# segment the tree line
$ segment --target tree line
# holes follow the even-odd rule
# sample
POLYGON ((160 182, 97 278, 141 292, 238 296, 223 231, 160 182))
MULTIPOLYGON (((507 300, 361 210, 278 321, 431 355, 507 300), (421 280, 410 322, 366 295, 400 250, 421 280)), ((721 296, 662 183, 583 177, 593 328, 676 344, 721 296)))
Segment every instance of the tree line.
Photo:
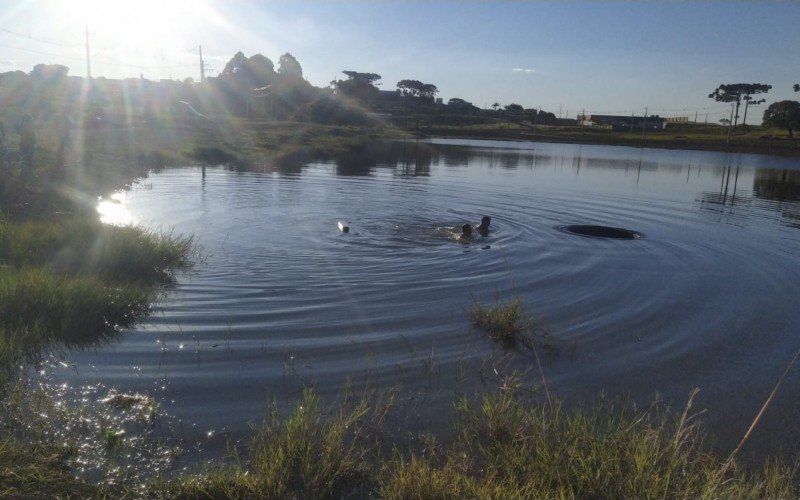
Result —
MULTIPOLYGON (((502 106, 496 101, 489 110, 484 110, 457 96, 445 102, 437 102, 438 87, 434 84, 410 78, 397 81, 395 90, 380 92, 381 74, 348 70, 343 71, 344 78, 335 80, 326 88, 315 87, 304 79, 302 66, 290 53, 283 54, 276 65, 266 56, 258 54, 248 57, 238 51, 227 63, 219 75, 196 84, 190 77, 182 82, 168 81, 153 82, 140 78, 112 80, 101 77, 86 81, 82 78, 68 76, 69 67, 58 65, 37 64, 29 74, 19 71, 0 74, 0 97, 7 108, 20 108, 19 114, 48 117, 55 111, 71 113, 77 110, 96 126, 109 110, 133 108, 151 118, 170 113, 213 116, 224 114, 257 119, 283 119, 332 124, 364 124, 371 120, 367 111, 434 116, 449 115, 454 124, 467 121, 499 119, 537 124, 553 124, 557 122, 555 114, 536 108, 525 108, 516 102, 502 106), (80 104, 89 109, 77 109, 80 104)), ((707 96, 717 102, 731 103, 730 127, 737 127, 743 106, 742 126, 746 125, 749 108, 765 104, 763 96, 773 89, 771 85, 759 83, 730 83, 720 85, 707 96)), ((786 129, 790 136, 800 123, 800 102, 786 100, 771 104, 763 113, 763 125, 786 129)), ((800 84, 794 84, 794 91, 800 91, 800 84)))
MULTIPOLYGON (((760 94, 765 94, 772 89, 772 85, 757 83, 734 83, 720 85, 707 96, 718 102, 731 103, 731 118, 719 120, 724 124, 736 128, 738 124, 739 113, 742 102, 744 102, 744 113, 742 125, 746 126, 748 107, 764 104, 767 100, 754 97, 760 94)), ((783 100, 771 104, 764 112, 762 122, 763 126, 786 129, 789 137, 793 137, 793 131, 800 126, 800 101, 783 100)), ((796 84, 792 87, 795 92, 800 91, 800 84, 796 84)))

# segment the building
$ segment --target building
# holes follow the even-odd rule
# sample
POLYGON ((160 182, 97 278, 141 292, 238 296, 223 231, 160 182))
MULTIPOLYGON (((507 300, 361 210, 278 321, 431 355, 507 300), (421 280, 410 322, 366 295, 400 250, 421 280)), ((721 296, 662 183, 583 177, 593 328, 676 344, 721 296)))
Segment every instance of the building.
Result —
POLYGON ((648 130, 664 130, 667 120, 656 115, 644 116, 601 115, 583 114, 579 114, 577 118, 578 125, 609 129, 617 131, 632 131, 645 129, 648 130))
POLYGON ((681 116, 679 117, 670 117, 666 118, 666 122, 669 124, 682 124, 689 123, 689 118, 686 116, 681 116))

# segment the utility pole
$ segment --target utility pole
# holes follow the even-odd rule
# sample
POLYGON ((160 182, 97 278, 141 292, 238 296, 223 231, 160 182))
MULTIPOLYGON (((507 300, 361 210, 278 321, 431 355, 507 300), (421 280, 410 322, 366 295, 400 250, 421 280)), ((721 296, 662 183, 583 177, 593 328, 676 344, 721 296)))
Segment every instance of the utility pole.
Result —
POLYGON ((707 119, 708 121, 708 113, 705 114, 704 124, 707 124, 708 123, 707 119))
POLYGON ((695 121, 694 119, 695 124, 697 124, 698 114, 698 113, 696 110, 695 117, 695 121))
POLYGON ((91 77, 90 55, 89 35, 88 25, 85 30, 86 50, 87 77, 87 79, 91 80, 92 76, 91 77))
POLYGON ((203 83, 205 82, 205 67, 202 54, 202 45, 198 46, 199 53, 200 67, 200 82, 203 83))
POLYGON ((559 119, 562 119, 562 106, 564 105, 560 104, 559 107, 559 119))
POLYGON ((642 140, 646 139, 645 138, 645 133, 647 121, 648 112, 648 108, 646 107, 645 109, 643 126, 642 129, 642 140))
POLYGON ((629 133, 632 133, 634 120, 634 111, 632 111, 631 116, 630 126, 629 129, 629 133))

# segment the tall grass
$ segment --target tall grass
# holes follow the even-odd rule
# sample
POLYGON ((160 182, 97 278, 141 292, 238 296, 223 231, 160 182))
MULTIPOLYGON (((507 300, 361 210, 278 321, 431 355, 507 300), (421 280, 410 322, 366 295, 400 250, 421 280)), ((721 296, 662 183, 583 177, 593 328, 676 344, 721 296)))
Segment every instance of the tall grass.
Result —
POLYGON ((5 374, 19 361, 34 358, 51 346, 81 347, 107 340, 119 330, 133 326, 138 319, 147 314, 160 285, 170 282, 175 270, 189 267, 194 250, 192 238, 162 234, 134 227, 117 227, 104 225, 91 218, 65 217, 60 219, 19 222, 0 220, 0 367, 5 374))
POLYGON ((361 426, 370 408, 365 400, 349 409, 341 409, 332 415, 323 412, 318 399, 311 391, 306 390, 303 400, 288 418, 283 419, 275 406, 252 439, 246 468, 241 466, 218 470, 202 475, 186 477, 156 485, 159 496, 201 498, 337 498, 361 489, 364 484, 370 484, 371 464, 361 426))
POLYGON ((485 331, 492 339, 509 344, 515 343, 520 335, 529 325, 523 314, 522 303, 519 298, 506 303, 497 302, 494 306, 486 306, 474 301, 469 312, 471 320, 474 326, 485 331))
POLYGON ((0 439, 0 498, 113 498, 110 494, 101 487, 86 482, 73 477, 65 463, 70 451, 51 445, 32 447, 11 438, 0 439))
POLYGON ((413 453, 405 457, 398 455, 383 468, 378 495, 387 498, 754 498, 795 498, 799 492, 795 469, 771 462, 750 475, 704 451, 700 432, 690 415, 691 399, 683 412, 677 414, 655 406, 642 411, 620 401, 600 402, 588 409, 569 411, 561 404, 527 406, 506 393, 486 397, 476 410, 464 400, 459 401, 459 437, 452 446, 424 455, 413 453))
POLYGON ((456 400, 456 437, 446 446, 430 435, 421 436, 414 445, 397 448, 388 458, 380 452, 382 442, 360 426, 370 411, 365 403, 345 411, 321 412, 318 400, 309 392, 290 417, 282 421, 274 415, 256 432, 247 460, 239 458, 235 465, 197 475, 156 483, 152 487, 153 496, 192 498, 314 498, 371 497, 394 499, 424 498, 796 498, 799 492, 795 469, 772 461, 750 473, 703 450, 702 433, 691 413, 691 399, 683 411, 677 413, 656 405, 641 410, 621 399, 599 401, 588 408, 569 410, 559 403, 543 405, 522 402, 509 393, 488 396, 476 402, 456 400))
POLYGON ((105 280, 153 283, 169 278, 174 270, 189 267, 193 253, 193 237, 178 236, 136 227, 121 227, 106 225, 90 218, 69 217, 56 220, 0 223, 0 263, 17 267, 23 266, 44 265, 62 273, 94 275, 105 280))
POLYGON ((120 329, 132 327, 138 319, 149 311, 150 304, 155 296, 155 289, 129 284, 111 284, 92 276, 68 276, 42 268, 8 269, 0 272, 0 365, 6 366, 23 358, 35 357, 51 345, 58 344, 68 347, 80 347, 107 340, 120 329))

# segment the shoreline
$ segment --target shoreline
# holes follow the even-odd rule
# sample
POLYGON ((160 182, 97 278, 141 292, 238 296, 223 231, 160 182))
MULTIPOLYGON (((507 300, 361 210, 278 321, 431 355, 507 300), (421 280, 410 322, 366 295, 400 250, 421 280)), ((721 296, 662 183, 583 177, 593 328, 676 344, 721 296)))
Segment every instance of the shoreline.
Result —
POLYGON ((644 148, 747 154, 800 158, 800 140, 774 137, 759 139, 732 140, 728 142, 724 140, 680 138, 669 138, 664 136, 665 132, 652 133, 657 137, 641 139, 617 135, 607 132, 591 132, 576 136, 572 133, 564 134, 546 134, 516 131, 457 131, 439 128, 420 129, 419 138, 451 138, 485 140, 500 140, 534 142, 596 145, 644 148))
MULTIPOLYGON (((50 436, 44 428, 19 439, 12 433, 0 434, 0 465, 21 476, 31 471, 24 484, 0 481, 0 493, 113 497, 126 487, 142 496, 247 496, 251 497, 314 496, 414 497, 426 492, 465 497, 524 496, 525 491, 551 497, 567 491, 578 497, 590 493, 607 497, 661 496, 694 496, 709 491, 719 496, 742 497, 748 490, 755 496, 795 496, 798 481, 788 468, 748 468, 740 456, 735 465, 703 447, 684 446, 683 442, 699 442, 709 432, 681 424, 681 407, 674 407, 662 416, 646 412, 609 413, 601 404, 586 412, 568 411, 559 403, 523 395, 536 393, 536 386, 509 392, 506 381, 485 399, 456 400, 464 433, 454 442, 431 432, 426 437, 393 440, 392 429, 381 426, 392 408, 364 399, 347 405, 319 401, 313 393, 306 393, 303 405, 283 416, 266 415, 262 427, 256 430, 241 463, 226 457, 170 475, 149 477, 140 484, 106 482, 99 485, 73 474, 71 458, 77 444, 44 446, 50 436), (658 477, 668 477, 673 470, 700 470, 701 474, 674 482, 658 483, 658 477), (528 447, 516 445, 535 441, 547 447, 548 454, 532 455, 528 447), (653 465, 632 475, 615 475, 615 471, 632 469, 641 462, 653 465), (383 455, 381 445, 395 445, 396 457, 383 455), (586 446, 573 448, 563 446, 565 436, 586 446), (275 449, 288 459, 274 466, 275 449), (507 470, 524 470, 521 481, 507 470), (539 477, 549 477, 547 484, 534 481, 539 477), (603 483, 591 480, 596 477, 609 478, 603 483), (537 429, 553 429, 544 436, 537 429)), ((235 122, 240 126, 222 131, 172 127, 142 132, 132 142, 129 129, 96 131, 83 146, 89 146, 67 177, 76 185, 101 190, 133 180, 144 171, 191 158, 205 148, 210 163, 287 155, 332 154, 365 148, 376 141, 401 139, 403 132, 395 128, 323 127, 293 122, 260 124, 235 122), (85 182, 82 173, 106 174, 95 182, 85 182)), ((141 436, 125 437, 126 429, 101 425, 84 429, 99 453, 113 463, 118 454, 132 452, 141 436)), ((147 423, 159 416, 153 397, 122 394, 122 400, 147 423)), ((533 137, 488 137, 492 139, 570 143, 551 134, 551 141, 538 134, 533 137)), ((26 422, 37 408, 26 404, 14 409, 20 422, 26 422)), ((54 411, 43 423, 48 429, 52 422, 70 423, 69 416, 54 411)), ((23 239, 15 233, 9 240, 19 244, 19 260, 30 260, 23 239)), ((93 241, 76 230, 63 230, 63 240, 93 241)), ((19 234, 48 234, 40 225, 21 228, 19 234)), ((72 252, 78 269, 88 252, 79 247, 72 252)), ((36 392, 20 386, 20 399, 35 399, 36 392)), ((93 211, 75 209, 75 218, 91 218, 93 211)), ((142 271, 120 272, 123 282, 142 271)), ((53 252, 74 247, 57 241, 53 252)), ((33 210, 30 215, 34 219, 50 212, 33 210)), ((21 227, 21 221, 8 221, 8 228, 21 227)), ((44 208, 63 208, 59 204, 44 203, 44 208)), ((31 278, 20 274, 20 282, 31 283, 31 278)), ((61 230, 62 221, 55 220, 52 227, 61 230)), ((40 181, 52 171, 44 169, 40 181)), ((82 407, 70 410, 81 415, 82 407)), ((59 281, 53 288, 65 288, 59 281)))

